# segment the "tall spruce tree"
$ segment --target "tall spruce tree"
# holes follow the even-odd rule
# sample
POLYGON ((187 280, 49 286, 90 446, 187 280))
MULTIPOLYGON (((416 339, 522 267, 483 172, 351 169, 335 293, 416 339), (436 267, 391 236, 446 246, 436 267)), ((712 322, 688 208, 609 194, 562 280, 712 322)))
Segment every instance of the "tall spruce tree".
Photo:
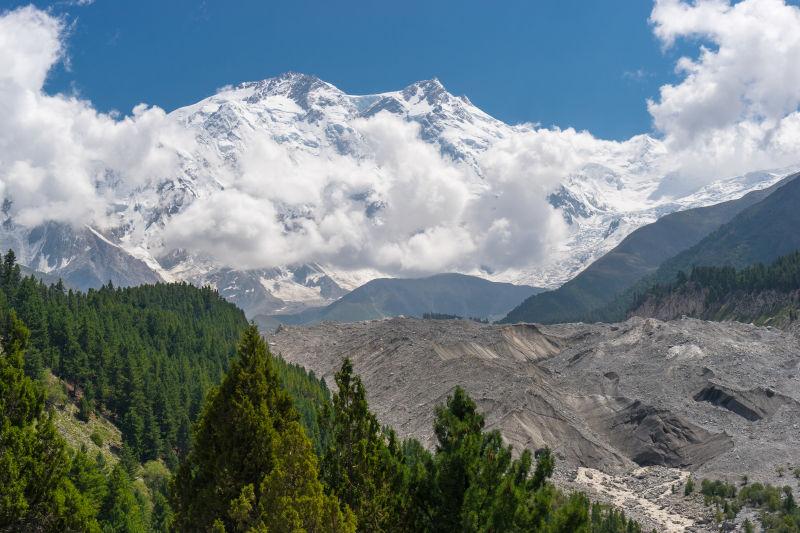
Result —
MULTIPOLYGON (((441 532, 454 531, 477 532, 508 531, 569 531, 553 523, 557 492, 547 481, 553 471, 552 454, 544 449, 537 458, 535 471, 531 472, 533 461, 529 451, 523 451, 518 459, 513 459, 511 447, 505 445, 498 431, 483 432, 484 418, 478 411, 475 403, 462 388, 456 387, 446 403, 436 409, 434 431, 438 442, 433 460, 431 496, 433 514, 428 530, 441 532)), ((557 514, 558 523, 583 524, 588 505, 584 508, 575 505, 557 514)))
POLYGON ((351 360, 345 359, 340 370, 334 375, 338 391, 334 394, 331 409, 323 415, 325 431, 329 439, 322 463, 322 477, 326 485, 338 496, 342 503, 350 507, 356 515, 359 531, 384 531, 396 529, 400 517, 398 489, 403 477, 399 461, 400 452, 389 446, 390 433, 383 431, 375 416, 368 408, 365 389, 359 376, 354 375, 351 360))
POLYGON ((461 387, 457 387, 444 406, 437 406, 435 414, 434 431, 438 442, 436 452, 436 482, 438 501, 435 524, 440 531, 455 531, 463 528, 462 511, 465 495, 471 483, 471 471, 478 461, 482 442, 482 432, 484 425, 483 416, 478 413, 474 402, 461 387))
POLYGON ((323 494, 317 474, 312 446, 298 424, 298 416, 274 369, 265 343, 255 326, 251 325, 244 333, 238 349, 238 356, 219 388, 210 393, 203 412, 195 430, 195 442, 186 459, 180 466, 173 485, 173 498, 176 528, 188 531, 237 531, 264 526, 269 529, 296 531, 295 526, 301 524, 310 531, 352 531, 354 527, 352 516, 338 508, 338 501, 323 494), (336 513, 331 513, 332 503, 336 513))

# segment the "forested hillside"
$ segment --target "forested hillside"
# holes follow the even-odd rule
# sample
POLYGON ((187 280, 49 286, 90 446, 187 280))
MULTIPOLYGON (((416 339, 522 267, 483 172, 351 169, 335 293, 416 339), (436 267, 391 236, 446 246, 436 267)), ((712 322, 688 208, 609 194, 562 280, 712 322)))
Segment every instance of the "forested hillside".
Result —
POLYGON ((616 295, 614 299, 606 305, 587 314, 582 320, 611 322, 623 320, 633 304, 636 296, 659 284, 663 285, 672 283, 680 272, 688 273, 696 266, 731 267, 742 268, 759 263, 769 263, 800 248, 800 212, 797 208, 800 203, 800 181, 794 175, 779 183, 780 187, 764 199, 741 212, 728 222, 690 248, 663 262, 656 271, 638 281, 628 289, 616 295))
POLYGON ((733 320, 774 325, 784 327, 797 320, 800 315, 800 251, 782 257, 767 266, 760 263, 738 270, 733 267, 694 267, 688 275, 681 270, 673 283, 657 285, 636 296, 629 315, 646 316, 669 320, 683 315, 712 320, 733 320))
MULTIPOLYGON (((84 293, 65 289, 62 284, 47 285, 33 277, 23 277, 10 251, 4 258, 0 274, 0 310, 13 310, 31 332, 25 363, 28 375, 39 378, 46 368, 67 383, 70 394, 80 406, 84 417, 95 411, 108 417, 121 429, 126 447, 139 461, 162 458, 170 465, 177 465, 177 458, 188 449, 191 425, 199 414, 207 391, 221 380, 236 352, 236 344, 247 323, 243 312, 223 299, 212 289, 195 287, 184 283, 147 285, 133 288, 116 288, 110 285, 84 293)), ((315 396, 327 394, 314 379, 308 382, 304 371, 298 367, 289 367, 282 363, 281 376, 299 396, 298 401, 311 428, 315 423, 310 415, 310 403, 315 396)))
POLYGON ((794 178, 763 200, 740 213, 728 223, 706 237, 696 245, 665 262, 660 266, 655 279, 660 282, 669 281, 680 271, 688 272, 693 266, 729 266, 741 268, 758 263, 769 263, 800 248, 800 189, 800 180, 794 178))

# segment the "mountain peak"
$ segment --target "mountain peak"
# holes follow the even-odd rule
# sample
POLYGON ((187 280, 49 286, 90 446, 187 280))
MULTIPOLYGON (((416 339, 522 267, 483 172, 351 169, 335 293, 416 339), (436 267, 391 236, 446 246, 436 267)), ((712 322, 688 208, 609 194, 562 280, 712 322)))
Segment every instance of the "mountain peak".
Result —
POLYGON ((309 95, 313 92, 322 91, 339 95, 343 94, 339 89, 315 76, 293 71, 287 71, 276 76, 259 81, 242 84, 242 88, 252 88, 254 93, 246 100, 252 104, 270 96, 284 96, 293 100, 306 110, 310 107, 309 95))
POLYGON ((418 81, 406 87, 402 92, 403 98, 407 101, 414 99, 420 101, 424 100, 431 104, 445 100, 452 96, 447 91, 438 78, 434 78, 418 81))
POLYGON ((438 77, 434 77, 426 80, 421 80, 413 84, 428 90, 445 90, 445 88, 441 82, 438 77))

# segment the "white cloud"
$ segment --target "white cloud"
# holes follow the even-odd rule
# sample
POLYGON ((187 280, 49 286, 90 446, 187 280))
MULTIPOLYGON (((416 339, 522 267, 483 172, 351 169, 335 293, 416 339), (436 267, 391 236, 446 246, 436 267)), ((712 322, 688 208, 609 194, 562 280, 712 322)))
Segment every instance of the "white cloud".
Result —
POLYGON ((119 120, 95 111, 90 103, 70 96, 45 94, 43 88, 48 72, 63 56, 63 21, 33 7, 27 7, 0 14, 0 196, 13 199, 12 213, 16 221, 26 225, 34 225, 49 219, 79 224, 90 222, 103 224, 110 199, 104 185, 110 178, 132 188, 164 173, 175 172, 175 147, 185 140, 181 131, 170 125, 163 110, 139 105, 129 117, 119 120))
POLYGON ((332 262, 352 268, 374 267, 387 272, 438 271, 467 258, 473 250, 472 236, 463 227, 465 214, 470 198, 468 170, 445 161, 434 148, 419 139, 417 126, 385 114, 354 124, 370 144, 374 156, 363 160, 337 155, 326 158, 288 149, 267 137, 250 140, 241 162, 242 173, 229 176, 223 192, 195 202, 170 222, 164 236, 167 246, 197 250, 241 267, 265 267, 305 261, 332 262))
POLYGON ((240 267, 261 267, 316 260, 347 268, 371 268, 394 274, 419 274, 450 270, 473 270, 479 266, 495 270, 530 265, 558 244, 565 230, 563 219, 546 201, 546 196, 566 173, 573 171, 595 142, 589 134, 555 130, 530 131, 500 142, 484 155, 484 180, 478 179, 470 168, 443 158, 435 147, 419 139, 419 126, 385 112, 353 124, 369 147, 370 157, 359 160, 346 156, 323 158, 298 151, 293 152, 267 138, 250 139, 242 161, 242 172, 230 177, 223 192, 197 201, 171 221, 164 235, 167 247, 197 250, 240 267))
POLYGON ((650 18, 655 34, 665 47, 673 46, 678 39, 694 39, 698 44, 697 58, 681 57, 675 71, 682 77, 679 83, 661 86, 659 100, 647 103, 656 128, 663 133, 675 160, 678 170, 691 178, 702 180, 768 167, 776 167, 797 163, 800 144, 798 108, 800 97, 800 9, 782 0, 745 0, 735 3, 719 0, 700 0, 690 3, 679 0, 657 0, 650 18))

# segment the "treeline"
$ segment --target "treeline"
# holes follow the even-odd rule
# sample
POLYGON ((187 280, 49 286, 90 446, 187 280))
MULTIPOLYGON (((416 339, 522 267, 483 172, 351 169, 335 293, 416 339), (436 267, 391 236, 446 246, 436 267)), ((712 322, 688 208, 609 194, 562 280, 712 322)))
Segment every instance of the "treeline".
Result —
POLYGON ((660 299, 683 290, 689 287, 705 291, 707 304, 717 303, 737 292, 754 293, 764 291, 790 292, 800 290, 800 251, 778 259, 768 266, 760 263, 744 268, 695 266, 688 275, 681 270, 672 283, 655 285, 649 289, 636 295, 631 309, 636 309, 649 299, 660 299))
POLYGON ((25 375, 25 355, 30 349, 31 332, 19 319, 13 310, 3 309, 0 315, 0 431, 0 531, 85 532, 116 531, 124 532, 167 531, 172 520, 167 494, 169 473, 163 463, 153 461, 141 468, 134 462, 121 461, 114 466, 106 464, 102 454, 93 459, 83 450, 71 450, 56 430, 52 414, 45 409, 45 393, 41 384, 25 375), (133 474, 141 476, 133 481, 133 474))
POLYGON ((0 306, 13 309, 31 331, 26 367, 28 374, 38 378, 46 367, 69 385, 69 389, 85 416, 96 410, 108 416, 121 430, 127 447, 140 461, 162 457, 174 466, 179 455, 188 448, 191 424, 199 413, 207 390, 221 379, 235 353, 236 341, 247 323, 242 312, 222 299, 210 288, 198 289, 186 284, 162 284, 132 288, 116 288, 110 285, 83 293, 65 289, 61 283, 47 286, 33 277, 22 277, 12 251, 5 255, 0 273, 0 306))
POLYGON ((484 324, 488 324, 489 322, 488 318, 472 317, 468 317, 466 318, 462 316, 451 314, 429 312, 423 313, 422 318, 426 320, 464 320, 464 319, 484 324))

